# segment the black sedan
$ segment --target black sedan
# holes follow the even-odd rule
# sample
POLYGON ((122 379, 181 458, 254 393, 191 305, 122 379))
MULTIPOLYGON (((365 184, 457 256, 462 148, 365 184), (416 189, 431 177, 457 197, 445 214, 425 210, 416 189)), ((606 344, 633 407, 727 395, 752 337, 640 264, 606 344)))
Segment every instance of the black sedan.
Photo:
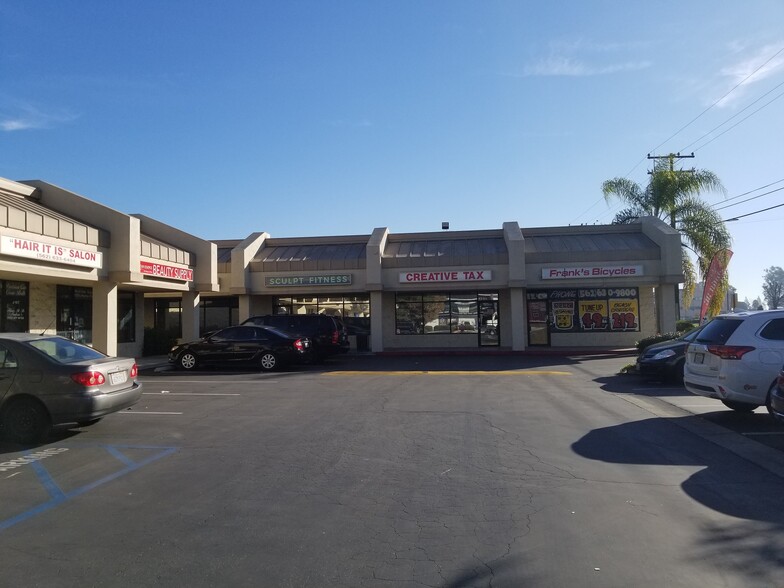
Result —
POLYGON ((51 427, 73 423, 82 426, 94 424, 106 415, 132 406, 141 398, 142 384, 137 381, 138 369, 134 358, 109 357, 89 347, 59 336, 45 336, 26 333, 0 334, 0 426, 5 437, 24 445, 44 441, 51 427))
POLYGON ((199 366, 221 365, 226 366, 253 366, 265 371, 274 370, 285 364, 308 362, 311 357, 311 348, 309 339, 293 337, 274 328, 249 325, 240 325, 217 330, 198 340, 174 346, 169 353, 168 361, 180 369, 191 370, 199 366))
POLYGON ((692 330, 677 338, 651 345, 643 350, 638 356, 636 365, 638 373, 647 378, 673 381, 678 382, 682 381, 685 358, 685 353, 689 343, 693 341, 702 329, 703 325, 692 330))

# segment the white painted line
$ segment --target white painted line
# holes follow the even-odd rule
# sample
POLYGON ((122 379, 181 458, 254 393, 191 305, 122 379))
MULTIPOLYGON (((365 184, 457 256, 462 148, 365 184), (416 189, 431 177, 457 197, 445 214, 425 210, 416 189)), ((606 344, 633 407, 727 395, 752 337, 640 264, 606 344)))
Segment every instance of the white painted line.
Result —
POLYGON ((131 411, 121 411, 117 414, 136 414, 157 415, 183 415, 183 412, 166 412, 144 411, 133 410, 131 411))
POLYGON ((142 395, 150 395, 159 396, 164 394, 170 396, 241 396, 237 393, 197 393, 185 392, 181 393, 175 392, 163 391, 159 393, 146 392, 142 395))
MULTIPOLYGON (((242 385, 248 385, 250 386, 262 384, 267 385, 279 382, 265 378, 262 379, 249 381, 233 380, 222 381, 216 380, 184 380, 172 379, 168 381, 172 384, 180 384, 182 383, 208 385, 217 384, 229 384, 237 386, 242 385)), ((151 382, 152 380, 141 379, 144 382, 151 382)), ((153 380, 160 385, 160 379, 153 380)), ((366 372, 370 374, 374 372, 366 372)))
POLYGON ((747 436, 755 436, 776 435, 784 435, 784 431, 779 432, 775 431, 770 431, 772 432, 748 432, 742 433, 742 435, 747 436))

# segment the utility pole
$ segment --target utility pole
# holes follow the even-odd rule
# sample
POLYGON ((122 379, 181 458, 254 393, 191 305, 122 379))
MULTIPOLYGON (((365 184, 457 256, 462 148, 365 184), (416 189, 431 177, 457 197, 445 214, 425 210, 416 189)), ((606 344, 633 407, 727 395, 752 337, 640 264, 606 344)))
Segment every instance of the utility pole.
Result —
MULTIPOLYGON (((694 158, 695 156, 693 152, 688 155, 681 155, 679 152, 675 154, 661 155, 658 156, 647 154, 647 159, 654 160, 669 159, 669 167, 671 172, 675 172, 674 165, 676 160, 688 158, 694 158)), ((676 320, 681 320, 680 299, 680 294, 678 284, 674 290, 676 320)), ((693 169, 689 170, 677 170, 692 173, 696 170, 693 169)), ((674 219, 671 219, 671 225, 675 228, 674 223, 674 219)), ((648 174, 651 175, 655 172, 649 169, 648 174)))

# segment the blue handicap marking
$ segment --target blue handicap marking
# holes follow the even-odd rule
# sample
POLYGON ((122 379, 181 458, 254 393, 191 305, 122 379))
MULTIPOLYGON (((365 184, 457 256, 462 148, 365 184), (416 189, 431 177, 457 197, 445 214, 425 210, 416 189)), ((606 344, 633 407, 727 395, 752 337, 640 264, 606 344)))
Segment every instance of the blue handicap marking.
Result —
POLYGON ((51 509, 69 500, 123 476, 160 459, 168 456, 177 451, 177 447, 144 446, 134 445, 101 445, 103 449, 123 466, 118 470, 96 480, 66 492, 62 490, 40 459, 34 459, 35 456, 41 456, 42 452, 27 455, 8 463, 30 465, 38 480, 49 496, 49 500, 33 507, 19 514, 0 521, 0 532, 10 527, 51 509), (144 457, 136 461, 127 455, 129 449, 136 454, 140 450, 144 451, 144 457), (26 458, 31 458, 28 464, 26 458))

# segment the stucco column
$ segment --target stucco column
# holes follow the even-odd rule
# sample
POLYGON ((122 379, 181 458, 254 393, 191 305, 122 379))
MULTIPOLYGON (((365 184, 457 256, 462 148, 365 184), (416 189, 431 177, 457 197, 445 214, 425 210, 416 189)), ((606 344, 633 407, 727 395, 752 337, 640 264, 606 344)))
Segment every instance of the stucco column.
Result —
POLYGON ((371 349, 374 353, 383 351, 383 292, 379 291, 370 291, 371 323, 371 349))
POLYGON ((525 308, 524 288, 510 288, 510 325, 501 325, 501 329, 509 329, 512 335, 512 351, 523 351, 527 343, 527 328, 525 308))
POLYGON ((197 292, 189 291, 182 294, 182 335, 183 341, 191 341, 199 338, 200 331, 199 316, 199 312, 200 294, 197 292))
POLYGON ((247 294, 242 294, 238 296, 238 318, 240 323, 252 316, 250 307, 251 303, 251 296, 247 294))
POLYGON ((675 302, 675 295, 679 284, 660 284, 655 291, 655 296, 657 320, 657 328, 659 333, 675 332, 676 328, 676 323, 678 319, 678 309, 675 302))
POLYGON ((118 320, 117 313, 117 295, 118 289, 116 284, 107 282, 99 282, 92 288, 92 344, 95 349, 110 356, 117 356, 118 339, 117 324, 118 320))

